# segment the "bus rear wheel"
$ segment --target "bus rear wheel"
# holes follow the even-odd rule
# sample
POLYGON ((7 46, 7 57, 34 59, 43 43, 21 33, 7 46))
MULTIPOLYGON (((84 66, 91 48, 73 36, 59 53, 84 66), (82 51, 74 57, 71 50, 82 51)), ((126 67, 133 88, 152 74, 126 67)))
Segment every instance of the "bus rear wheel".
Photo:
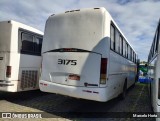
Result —
POLYGON ((127 81, 125 81, 123 88, 123 92, 121 94, 121 99, 123 99, 124 100, 126 96, 127 88, 127 81))

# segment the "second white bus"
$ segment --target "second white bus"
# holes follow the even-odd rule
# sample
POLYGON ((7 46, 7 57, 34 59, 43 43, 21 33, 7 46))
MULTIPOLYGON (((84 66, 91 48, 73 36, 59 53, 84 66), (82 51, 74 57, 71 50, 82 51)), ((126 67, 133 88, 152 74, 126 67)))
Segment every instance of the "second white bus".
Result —
POLYGON ((73 97, 104 102, 116 97, 121 93, 124 99, 126 92, 127 88, 134 84, 137 74, 136 70, 137 68, 136 64, 137 56, 135 52, 116 24, 110 15, 105 8, 93 8, 89 9, 86 9, 67 11, 64 13, 50 16, 46 22, 43 45, 42 46, 42 71, 39 83, 40 90, 46 92, 56 93, 73 97))
POLYGON ((34 28, 12 20, 9 21, 6 21, 0 22, 0 91, 15 92, 31 90, 38 89, 39 87, 38 83, 41 64, 41 49, 42 45, 43 33, 40 31, 34 28))
MULTIPOLYGON (((160 38, 160 21, 159 21, 155 34, 152 44, 148 58, 148 63, 149 65, 148 70, 148 74, 149 78, 151 81, 151 83, 149 85, 150 99, 151 97, 151 104, 154 112, 160 112, 160 67, 159 69, 160 65, 160 44, 159 46, 160 38)), ((159 120, 160 121, 160 117, 159 120)))

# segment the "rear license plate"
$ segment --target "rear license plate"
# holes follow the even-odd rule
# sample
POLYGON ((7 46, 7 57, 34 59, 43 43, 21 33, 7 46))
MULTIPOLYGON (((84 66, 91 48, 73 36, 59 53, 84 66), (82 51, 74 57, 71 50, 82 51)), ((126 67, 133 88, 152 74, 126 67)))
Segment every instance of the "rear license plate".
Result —
POLYGON ((79 75, 71 74, 73 75, 69 75, 68 79, 73 80, 80 80, 80 76, 79 75))

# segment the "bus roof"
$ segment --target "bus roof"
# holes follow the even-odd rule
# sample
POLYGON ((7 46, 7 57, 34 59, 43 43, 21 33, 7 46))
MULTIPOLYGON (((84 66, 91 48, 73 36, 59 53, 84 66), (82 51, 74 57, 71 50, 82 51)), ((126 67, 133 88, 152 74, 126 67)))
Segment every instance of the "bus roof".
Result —
POLYGON ((2 23, 9 23, 15 25, 19 28, 25 29, 29 31, 35 32, 35 33, 43 35, 44 33, 41 31, 35 28, 24 24, 13 20, 8 20, 6 21, 0 21, 0 25, 2 23))
MULTIPOLYGON (((114 20, 110 14, 106 9, 107 8, 102 7, 98 7, 96 8, 87 8, 79 9, 75 10, 65 11, 65 13, 73 12, 83 11, 92 10, 101 9, 101 12, 104 12, 105 11, 108 16, 108 18, 112 19, 111 20, 118 29, 123 36, 127 42, 129 44, 136 54, 138 53, 134 50, 134 49, 130 43, 124 35, 123 33, 114 20)), ((50 17, 55 15, 56 14, 52 14, 50 17)), ((64 13, 60 13, 63 14, 64 14, 64 13)))
MULTIPOLYGON (((62 16, 66 16, 67 13, 68 15, 68 16, 72 14, 73 15, 76 15, 76 13, 81 12, 85 13, 90 12, 94 12, 94 11, 99 9, 99 11, 100 9, 99 14, 101 14, 105 12, 107 19, 108 19, 113 22, 116 27, 117 27, 121 34, 122 36, 123 34, 123 36, 127 42, 134 51, 136 54, 137 54, 129 42, 126 38, 123 33, 117 25, 115 21, 113 19, 109 13, 104 7, 99 7, 101 8, 87 8, 83 9, 73 10, 67 11, 64 13, 56 14, 58 15, 53 14, 49 17, 47 21, 55 17, 55 18, 58 17, 62 16), (70 12, 71 14, 69 14, 70 12)), ((44 38, 45 40, 45 37, 44 38)))

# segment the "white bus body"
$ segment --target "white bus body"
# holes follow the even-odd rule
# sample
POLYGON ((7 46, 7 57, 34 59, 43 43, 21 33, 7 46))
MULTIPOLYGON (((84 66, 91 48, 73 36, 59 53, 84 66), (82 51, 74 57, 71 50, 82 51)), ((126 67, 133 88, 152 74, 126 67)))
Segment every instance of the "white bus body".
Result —
POLYGON ((41 62, 41 48, 42 44, 43 34, 42 32, 36 29, 31 27, 12 20, 10 21, 6 21, 0 22, 0 91, 14 92, 30 90, 37 89, 39 88, 38 81, 39 81, 39 77, 41 62))
MULTIPOLYGON (((43 43, 42 48, 42 70, 41 77, 39 82, 40 90, 46 92, 56 93, 73 97, 104 102, 116 97, 125 90, 133 84, 134 84, 136 75, 136 54, 129 45, 124 36, 113 20, 110 15, 105 8, 96 8, 92 9, 87 9, 68 11, 64 13, 50 16, 47 21, 46 24, 43 43), (113 45, 110 50, 110 32, 111 24, 115 30, 111 31, 117 31, 118 36, 116 45, 117 46, 113 45), (125 55, 125 49, 123 56, 122 41, 124 42, 124 46, 128 45, 134 57, 129 60, 129 56, 125 55), (121 40, 121 44, 118 44, 121 40)), ((111 41, 115 43, 114 36, 111 41)))
POLYGON ((158 24, 152 44, 148 58, 148 75, 151 80, 152 80, 149 86, 150 97, 151 99, 151 104, 153 108, 153 111, 156 112, 160 112, 160 67, 159 69, 160 65, 160 47, 159 43, 160 39, 160 22, 159 20, 159 24, 158 24))

